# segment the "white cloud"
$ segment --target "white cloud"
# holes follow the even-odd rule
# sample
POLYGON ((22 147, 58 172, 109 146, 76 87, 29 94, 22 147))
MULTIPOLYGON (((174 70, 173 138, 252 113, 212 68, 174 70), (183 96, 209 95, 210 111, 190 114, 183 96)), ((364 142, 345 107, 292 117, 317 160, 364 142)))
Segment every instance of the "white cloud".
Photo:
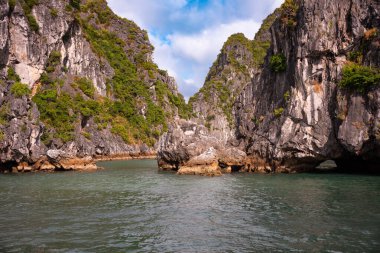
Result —
POLYGON ((184 80, 185 84, 190 85, 192 85, 196 82, 192 79, 186 79, 184 80))
POLYGON ((258 29, 260 25, 252 20, 241 20, 228 24, 221 24, 217 26, 206 29, 198 33, 188 35, 178 34, 174 34, 167 37, 171 43, 171 47, 175 53, 191 60, 201 63, 205 61, 209 61, 211 58, 214 59, 221 48, 223 44, 231 34, 235 33, 240 32, 244 33, 247 37, 252 38, 258 29))
POLYGON ((167 44, 158 38, 151 34, 149 34, 149 37, 151 42, 154 46, 155 48, 153 56, 154 60, 159 66, 162 69, 164 69, 168 71, 170 75, 177 79, 179 78, 179 75, 178 75, 176 70, 179 63, 179 58, 177 58, 173 55, 172 48, 167 44))
POLYGON ((119 16, 125 17, 134 21, 140 26, 145 29, 152 28, 152 24, 155 24, 156 26, 160 26, 165 24, 167 17, 167 13, 180 8, 186 4, 186 0, 167 0, 163 1, 151 0, 108 0, 109 5, 119 16))
POLYGON ((199 89, 202 85, 209 68, 217 56, 224 43, 231 34, 241 32, 251 39, 253 38, 260 25, 256 22, 252 20, 240 20, 227 24, 222 24, 202 30, 198 33, 188 34, 177 33, 167 36, 166 43, 152 36, 152 41, 156 49, 154 53, 154 58, 160 67, 168 70, 171 75, 175 75, 181 91, 186 96, 190 96, 199 89))

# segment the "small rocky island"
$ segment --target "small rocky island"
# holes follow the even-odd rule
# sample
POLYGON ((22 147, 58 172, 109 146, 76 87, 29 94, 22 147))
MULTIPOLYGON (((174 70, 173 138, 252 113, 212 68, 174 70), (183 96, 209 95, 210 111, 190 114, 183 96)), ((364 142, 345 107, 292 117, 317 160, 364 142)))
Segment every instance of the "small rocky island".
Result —
POLYGON ((236 171, 263 172, 300 172, 313 170, 322 162, 333 159, 341 170, 380 171, 380 3, 375 0, 361 0, 339 1, 287 0, 266 19, 252 41, 240 34, 234 34, 227 40, 205 79, 204 85, 187 103, 177 89, 176 81, 152 61, 153 48, 146 33, 132 21, 117 16, 110 10, 105 0, 11 0, 0 0, 0 171, 20 171, 96 169, 95 160, 147 157, 157 156, 159 167, 164 170, 173 170, 180 174, 219 175, 236 171))

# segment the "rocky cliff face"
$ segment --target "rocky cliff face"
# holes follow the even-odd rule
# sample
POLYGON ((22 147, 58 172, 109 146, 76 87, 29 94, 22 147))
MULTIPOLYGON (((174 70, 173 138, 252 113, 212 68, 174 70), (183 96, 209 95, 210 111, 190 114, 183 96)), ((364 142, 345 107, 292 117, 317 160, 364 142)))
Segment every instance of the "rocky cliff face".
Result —
MULTIPOLYGON (((380 61, 380 6, 378 1, 366 0, 334 1, 330 0, 316 1, 303 0, 295 1, 288 0, 266 20, 252 44, 252 53, 265 51, 264 57, 258 59, 242 52, 234 54, 236 47, 229 49, 237 62, 244 54, 251 58, 247 79, 247 84, 232 85, 242 78, 235 74, 229 76, 228 94, 236 94, 228 98, 232 108, 226 115, 232 115, 232 128, 223 127, 219 139, 225 140, 223 148, 210 142, 195 156, 204 155, 212 148, 216 150, 215 155, 207 161, 216 161, 215 172, 219 173, 226 166, 220 151, 228 149, 239 150, 238 157, 246 157, 228 165, 242 170, 291 172, 312 170, 322 162, 329 159, 334 159, 341 169, 378 170, 380 162, 380 140, 379 136, 380 102, 379 73, 380 61)), ((194 146, 203 146, 197 134, 187 135, 182 123, 172 129, 160 140, 159 163, 163 168, 175 163, 175 168, 188 167, 194 155, 186 146, 189 142, 194 146), (167 156, 167 151, 174 148, 181 151, 181 159, 167 156), (173 142, 176 136, 186 136, 186 145, 173 142)), ((210 85, 206 83, 192 105, 199 118, 192 121, 205 125, 209 124, 210 131, 202 135, 213 136, 214 128, 219 128, 220 120, 207 122, 207 115, 213 113, 222 115, 223 106, 218 106, 219 102, 214 100, 210 105, 202 104, 202 99, 197 100, 198 96, 205 97, 205 90, 210 85)), ((208 80, 224 75, 225 64, 221 63, 211 69, 208 80)), ((212 90, 210 97, 220 98, 218 91, 212 90)), ((216 63, 223 59, 223 50, 216 63)))
POLYGON ((120 18, 111 12, 104 0, 73 1, 69 0, 0 0, 0 169, 8 169, 22 163, 20 170, 24 167, 33 169, 54 168, 72 168, 67 161, 74 158, 73 163, 78 165, 77 158, 84 158, 84 165, 91 164, 88 157, 149 155, 155 152, 154 146, 160 134, 167 130, 167 122, 179 116, 187 117, 188 111, 182 96, 178 93, 175 81, 164 71, 160 70, 151 58, 153 47, 149 42, 147 34, 131 21, 120 18))
POLYGON ((254 71, 253 57, 250 42, 243 34, 234 34, 228 39, 210 70, 209 74, 207 75, 205 83, 201 90, 190 99, 189 103, 193 110, 194 114, 193 121, 206 126, 211 134, 225 143, 234 135, 233 130, 235 124, 232 112, 232 106, 237 97, 245 86, 249 83, 254 71))

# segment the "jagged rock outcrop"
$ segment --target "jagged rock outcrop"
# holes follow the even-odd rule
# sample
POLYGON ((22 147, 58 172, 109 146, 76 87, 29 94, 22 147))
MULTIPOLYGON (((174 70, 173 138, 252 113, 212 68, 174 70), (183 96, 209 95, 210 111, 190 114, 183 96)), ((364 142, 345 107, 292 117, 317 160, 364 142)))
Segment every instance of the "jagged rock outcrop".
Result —
POLYGON ((230 172, 233 170, 241 170, 246 162, 246 153, 233 147, 226 148, 224 143, 218 137, 211 135, 208 129, 204 126, 191 121, 181 120, 177 120, 176 124, 171 126, 168 132, 163 135, 158 143, 159 167, 164 170, 173 170, 181 174, 214 175, 219 175, 223 172, 230 172))
POLYGON ((160 136, 167 128, 167 123, 179 115, 186 117, 188 112, 182 95, 178 93, 175 80, 164 71, 160 70, 152 60, 153 47, 150 43, 146 31, 141 30, 135 23, 117 16, 109 9, 105 0, 70 1, 66 0, 36 0, 32 1, 20 0, 12 1, 0 0, 0 170, 22 170, 55 169, 94 168, 93 158, 116 157, 131 157, 156 154, 154 146, 160 136), (61 155, 53 159, 48 153, 57 149, 61 155))
MULTIPOLYGON (((254 66, 251 79, 241 92, 233 86, 228 86, 230 93, 237 92, 238 96, 232 100, 233 107, 230 112, 234 120, 233 134, 222 149, 233 147, 239 149, 247 154, 245 168, 256 171, 269 171, 287 172, 312 170, 323 161, 333 159, 342 170, 354 169, 358 171, 370 170, 379 172, 380 156, 379 120, 380 112, 380 78, 379 74, 380 60, 380 5, 378 1, 368 0, 332 1, 288 0, 268 18, 271 24, 265 21, 260 33, 270 43, 261 66, 254 66), (346 73, 346 80, 351 86, 342 85, 343 73, 346 73)), ((159 163, 172 163, 170 159, 163 159, 163 155, 171 145, 169 141, 166 145, 161 145, 159 151, 159 163)), ((210 108, 218 103, 205 104, 196 104, 195 112, 200 108, 210 108)), ((194 157, 188 156, 186 160, 176 165, 179 169, 194 157)), ((198 146, 199 141, 196 137, 186 142, 198 146)), ((252 44, 255 49, 261 44, 256 39, 252 44)), ((224 70, 220 69, 217 73, 209 73, 218 77, 224 70)), ((184 154, 187 150, 186 145, 181 145, 184 154)), ((210 97, 218 97, 217 93, 213 92, 210 97)), ((165 140, 170 140, 172 136, 164 136, 165 140)), ((202 124, 207 124, 199 120, 193 120, 202 124)), ((213 135, 211 131, 203 135, 213 135)), ((211 144, 206 148, 215 148, 211 144)), ((212 121, 208 127, 213 128, 212 121)))

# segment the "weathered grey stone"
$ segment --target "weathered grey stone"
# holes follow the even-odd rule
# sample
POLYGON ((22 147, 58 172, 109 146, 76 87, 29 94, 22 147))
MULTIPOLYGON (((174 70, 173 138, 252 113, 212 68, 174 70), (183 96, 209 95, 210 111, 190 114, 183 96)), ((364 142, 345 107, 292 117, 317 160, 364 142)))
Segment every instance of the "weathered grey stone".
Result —
POLYGON ((172 126, 168 133, 163 135, 160 139, 158 146, 158 163, 160 168, 164 170, 174 170, 181 174, 219 175, 224 164, 227 166, 244 166, 244 159, 246 158, 246 154, 242 151, 235 148, 226 148, 224 140, 211 135, 207 128, 192 121, 178 120, 175 125, 172 126))

